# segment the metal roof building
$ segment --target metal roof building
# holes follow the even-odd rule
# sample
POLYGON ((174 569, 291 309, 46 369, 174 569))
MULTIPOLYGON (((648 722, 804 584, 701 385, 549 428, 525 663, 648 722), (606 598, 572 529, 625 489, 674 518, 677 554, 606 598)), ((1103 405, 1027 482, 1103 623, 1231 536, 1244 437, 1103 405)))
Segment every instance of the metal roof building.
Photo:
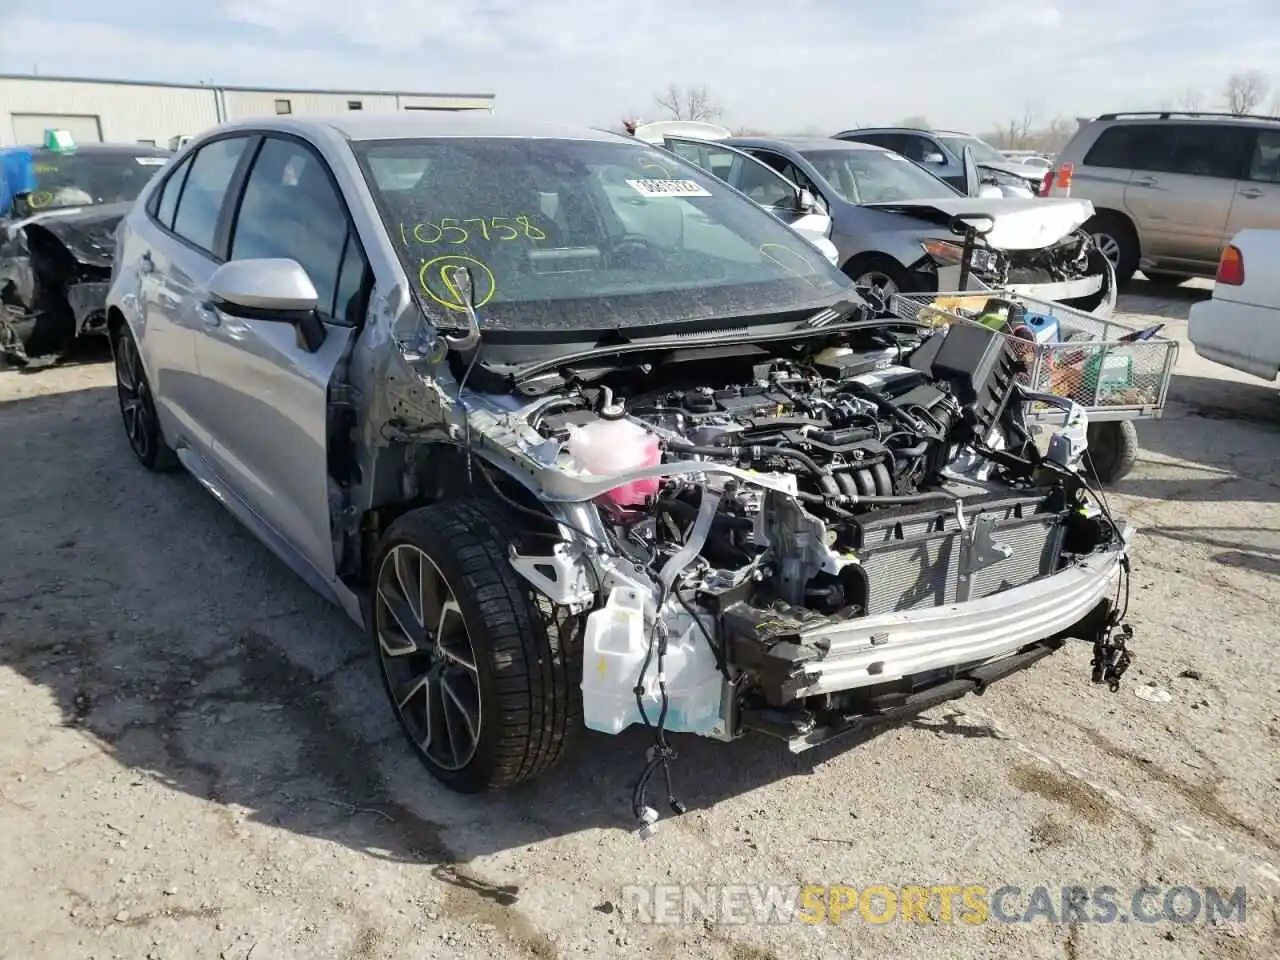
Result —
POLYGON ((0 74, 0 146, 42 142, 46 128, 67 129, 77 141, 140 142, 166 146, 177 136, 195 134, 224 121, 283 114, 331 114, 349 111, 390 112, 417 110, 446 111, 493 109, 493 93, 442 93, 399 91, 357 91, 257 88, 0 74))

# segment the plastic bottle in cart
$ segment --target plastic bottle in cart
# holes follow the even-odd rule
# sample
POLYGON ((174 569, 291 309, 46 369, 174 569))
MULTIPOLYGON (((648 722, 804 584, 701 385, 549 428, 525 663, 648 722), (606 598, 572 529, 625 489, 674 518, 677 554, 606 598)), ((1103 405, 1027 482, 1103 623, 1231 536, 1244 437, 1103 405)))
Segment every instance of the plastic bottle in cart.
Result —
MULTIPOLYGON (((662 461, 658 437, 640 425, 626 418, 623 406, 609 401, 601 410, 600 418, 580 427, 570 425, 568 447, 570 455, 590 474, 608 476, 657 465, 662 461)), ((643 504, 646 498, 657 493, 661 480, 657 477, 630 481, 596 498, 599 502, 625 508, 643 504)))

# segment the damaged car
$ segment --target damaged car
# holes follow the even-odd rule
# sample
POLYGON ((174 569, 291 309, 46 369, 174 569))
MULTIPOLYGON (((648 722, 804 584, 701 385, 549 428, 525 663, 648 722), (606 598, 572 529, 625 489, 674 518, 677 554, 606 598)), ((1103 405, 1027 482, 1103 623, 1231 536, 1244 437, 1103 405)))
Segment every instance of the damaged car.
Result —
POLYGON ((0 148, 0 357, 21 367, 38 358, 50 362, 62 356, 80 335, 105 332, 105 299, 111 276, 115 228, 146 183, 172 156, 168 151, 144 145, 94 143, 77 145, 64 138, 52 138, 49 145, 0 148))
MULTIPOLYGON (((868 144, 824 138, 733 138, 722 142, 751 154, 809 192, 832 217, 831 240, 838 249, 840 268, 860 286, 880 288, 888 294, 945 291, 964 289, 997 288, 1103 315, 1113 312, 1118 290, 1113 268, 1081 226, 1094 214, 1090 201, 1065 198, 1058 204, 1039 198, 968 196, 895 152, 868 144), (967 278, 961 274, 971 227, 975 231, 967 278)), ((971 159, 969 179, 975 178, 971 159)))
POLYGON ((184 466, 288 565, 367 630, 391 706, 416 756, 448 787, 468 792, 508 787, 551 769, 582 731, 650 727, 654 746, 638 759, 633 812, 648 827, 656 817, 645 786, 676 758, 668 734, 682 732, 728 742, 755 731, 802 750, 865 724, 973 692, 1078 638, 1094 645, 1092 680, 1116 686, 1130 659, 1124 612, 1131 531, 1092 492, 1081 470, 1086 414, 1062 399, 1064 422, 1042 452, 1030 439, 1015 341, 975 324, 934 329, 875 314, 841 272, 792 229, 700 168, 629 137, 579 128, 409 114, 242 121, 202 134, 174 168, 148 187, 122 226, 108 313, 124 432, 137 461, 154 471, 184 466))

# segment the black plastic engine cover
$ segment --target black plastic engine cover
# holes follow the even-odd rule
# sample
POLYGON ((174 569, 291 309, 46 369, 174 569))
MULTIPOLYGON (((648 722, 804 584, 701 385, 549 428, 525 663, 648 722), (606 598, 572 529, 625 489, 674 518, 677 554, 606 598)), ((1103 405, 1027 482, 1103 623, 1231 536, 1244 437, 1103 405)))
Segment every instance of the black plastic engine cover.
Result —
POLYGON ((930 338, 911 359, 912 366, 920 370, 926 362, 935 379, 946 381, 951 385, 957 399, 968 411, 976 435, 984 436, 1001 417, 1013 391, 1017 374, 1024 371, 1024 366, 1008 339, 1000 333, 978 325, 956 323, 949 327, 943 336, 930 338))

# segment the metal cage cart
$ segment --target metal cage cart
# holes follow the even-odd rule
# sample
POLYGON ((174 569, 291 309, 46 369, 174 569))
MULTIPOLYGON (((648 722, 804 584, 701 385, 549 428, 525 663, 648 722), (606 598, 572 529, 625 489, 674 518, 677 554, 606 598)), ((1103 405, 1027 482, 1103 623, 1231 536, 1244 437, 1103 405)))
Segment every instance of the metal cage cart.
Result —
MULTIPOLYGON (((1068 397, 1086 409, 1089 419, 1087 456, 1102 483, 1115 483, 1131 471, 1139 448, 1135 420, 1161 417, 1178 352, 1177 341, 1157 336, 1160 327, 1143 329, 1021 294, 992 290, 953 293, 897 294, 890 298, 889 311, 902 318, 936 327, 957 323, 977 324, 999 330, 1014 343, 1027 362, 1027 385, 1032 391, 1068 397)), ((1061 410, 1034 403, 1027 412, 1031 422, 1051 422, 1062 418, 1061 410)))

